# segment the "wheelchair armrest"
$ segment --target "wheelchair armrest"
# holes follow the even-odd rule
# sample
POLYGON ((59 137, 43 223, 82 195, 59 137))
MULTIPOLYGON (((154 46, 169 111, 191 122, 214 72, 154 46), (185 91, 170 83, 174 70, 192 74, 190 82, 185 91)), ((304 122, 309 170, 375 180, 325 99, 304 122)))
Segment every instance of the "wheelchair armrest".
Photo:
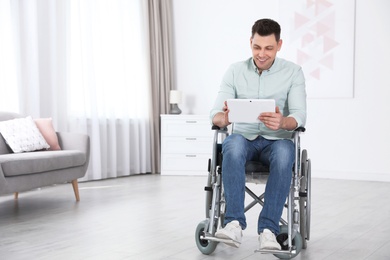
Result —
MULTIPOLYGON (((227 131, 227 127, 222 128, 222 130, 219 126, 215 125, 212 125, 212 130, 218 130, 227 131)), ((294 130, 296 132, 304 132, 307 130, 303 127, 299 127, 294 130)))
POLYGON ((307 130, 303 127, 299 127, 294 130, 295 131, 300 132, 304 132, 307 130))
POLYGON ((298 140, 300 133, 302 133, 306 131, 307 130, 303 127, 299 127, 295 129, 292 135, 293 140, 294 138, 294 142, 295 144, 298 140))
POLYGON ((222 128, 222 130, 219 126, 215 125, 212 125, 212 130, 218 130, 227 131, 227 127, 222 128))
MULTIPOLYGON (((217 132, 216 133, 216 134, 221 133, 227 133, 228 129, 227 127, 221 128, 220 127, 216 125, 212 125, 212 130, 217 132)), ((299 127, 295 129, 293 135, 294 140, 295 138, 295 136, 299 136, 299 133, 302 133, 306 131, 305 127, 299 127)))

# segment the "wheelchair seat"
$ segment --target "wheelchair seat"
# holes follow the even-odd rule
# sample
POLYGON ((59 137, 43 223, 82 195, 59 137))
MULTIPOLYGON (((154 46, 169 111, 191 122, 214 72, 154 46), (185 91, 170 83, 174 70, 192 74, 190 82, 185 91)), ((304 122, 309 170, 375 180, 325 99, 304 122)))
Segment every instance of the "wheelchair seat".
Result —
POLYGON ((268 178, 269 174, 269 167, 264 165, 258 161, 250 161, 248 162, 247 162, 245 167, 246 177, 246 182, 250 183, 261 184, 265 184, 268 178))

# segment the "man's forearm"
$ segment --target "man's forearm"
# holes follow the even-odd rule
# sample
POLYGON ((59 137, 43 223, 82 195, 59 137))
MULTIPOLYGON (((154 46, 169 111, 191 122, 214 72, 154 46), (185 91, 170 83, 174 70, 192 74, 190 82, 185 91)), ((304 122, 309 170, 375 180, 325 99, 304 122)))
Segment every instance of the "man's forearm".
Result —
POLYGON ((298 124, 297 126, 297 120, 296 122, 295 118, 291 117, 284 117, 282 123, 281 128, 285 130, 291 131, 297 128, 298 124))

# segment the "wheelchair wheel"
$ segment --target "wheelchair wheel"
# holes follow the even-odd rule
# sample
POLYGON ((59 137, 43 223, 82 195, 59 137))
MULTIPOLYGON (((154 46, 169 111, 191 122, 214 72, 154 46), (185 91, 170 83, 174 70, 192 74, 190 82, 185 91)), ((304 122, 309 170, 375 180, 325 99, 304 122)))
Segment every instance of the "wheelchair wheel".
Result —
MULTIPOLYGON (((290 256, 283 254, 275 254, 273 255, 280 259, 291 259, 297 256, 300 252, 302 248, 302 237, 300 233, 298 231, 292 241, 292 244, 295 248, 296 252, 294 255, 290 256)), ((283 225, 281 226, 280 227, 280 233, 277 237, 277 240, 280 244, 288 239, 288 226, 284 225, 283 225)), ((288 248, 282 246, 283 251, 284 250, 287 250, 288 248)))
POLYGON ((195 236, 196 244, 198 248, 203 254, 208 255, 214 252, 218 242, 201 239, 201 236, 204 235, 204 232, 209 223, 208 220, 203 220, 203 221, 199 223, 196 229, 195 236))
POLYGON ((300 194, 299 202, 300 222, 300 232, 302 236, 303 244, 303 249, 307 248, 307 241, 310 237, 310 209, 311 187, 311 176, 310 161, 308 158, 306 150, 303 150, 301 160, 301 182, 299 194, 300 194))
POLYGON ((307 220, 307 240, 310 240, 310 234, 311 216, 311 161, 312 160, 308 159, 308 172, 307 170, 308 176, 308 183, 307 188, 308 192, 307 201, 307 216, 306 214, 307 220))

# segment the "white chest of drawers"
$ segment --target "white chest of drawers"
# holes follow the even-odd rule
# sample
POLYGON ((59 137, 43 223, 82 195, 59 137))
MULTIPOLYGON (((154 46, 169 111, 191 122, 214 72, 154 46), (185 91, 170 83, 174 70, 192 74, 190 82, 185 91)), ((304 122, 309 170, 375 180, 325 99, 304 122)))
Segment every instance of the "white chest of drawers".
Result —
POLYGON ((213 133, 208 115, 161 115, 161 175, 207 175, 208 160, 211 156, 213 140, 213 133))

